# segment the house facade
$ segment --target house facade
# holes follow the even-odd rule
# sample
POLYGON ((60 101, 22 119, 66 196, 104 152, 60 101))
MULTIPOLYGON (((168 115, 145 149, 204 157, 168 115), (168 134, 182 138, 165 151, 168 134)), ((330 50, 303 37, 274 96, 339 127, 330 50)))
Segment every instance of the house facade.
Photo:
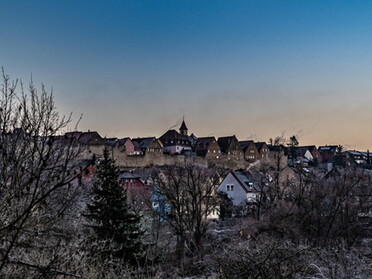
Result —
POLYGON ((69 132, 65 134, 65 138, 67 139, 71 139, 81 145, 84 149, 82 153, 82 157, 86 159, 91 158, 100 157, 103 155, 103 151, 105 146, 105 140, 100 136, 98 132, 94 131, 89 131, 88 129, 88 132, 83 132, 77 131, 73 132, 69 132))
POLYGON ((322 162, 325 163, 333 163, 335 157, 337 152, 337 145, 327 145, 325 146, 320 146, 319 145, 318 150, 322 158, 322 162))
POLYGON ((259 155, 259 159, 262 160, 269 160, 270 156, 270 151, 268 145, 264 142, 256 142, 255 145, 258 151, 259 155))
POLYGON ((195 152, 197 156, 201 156, 211 160, 219 160, 221 157, 221 151, 220 146, 219 146, 215 137, 200 137, 202 138, 197 138, 195 145, 195 152))
POLYGON ((231 136, 223 137, 218 137, 218 143, 220 147, 222 153, 226 155, 226 159, 229 161, 231 160, 236 161, 240 161, 244 160, 244 156, 243 151, 240 146, 239 142, 235 135, 231 136))
POLYGON ((138 155, 140 154, 136 154, 135 147, 132 141, 129 137, 124 137, 126 138, 119 139, 117 140, 116 145, 122 152, 125 152, 125 154, 130 156, 131 155, 138 155))
POLYGON ((250 177, 246 173, 242 172, 238 172, 230 171, 220 184, 218 190, 227 194, 232 201, 234 205, 238 205, 247 202, 253 202, 258 198, 260 193, 260 189, 257 183, 250 177))
POLYGON ((179 133, 175 130, 169 130, 165 133, 159 138, 162 143, 164 147, 164 153, 170 154, 172 155, 183 154, 188 151, 191 152, 192 150, 191 142, 189 139, 184 129, 180 131, 184 134, 179 133))
POLYGON ((163 153, 164 149, 164 148, 160 140, 159 140, 154 137, 149 137, 145 138, 139 138, 133 139, 131 140, 135 142, 138 143, 134 145, 134 151, 136 152, 140 152, 138 151, 138 144, 140 148, 142 153, 142 154, 153 155, 159 155, 163 153))
POLYGON ((153 185, 147 185, 142 182, 139 176, 130 172, 125 172, 120 174, 118 180, 121 186, 126 189, 127 198, 129 203, 132 205, 135 210, 139 210, 143 211, 146 210, 150 210, 151 206, 150 197, 153 190, 153 185))
POLYGON ((250 163, 253 163, 260 159, 260 154, 253 140, 250 140, 246 141, 239 141, 241 147, 244 153, 244 159, 250 163))

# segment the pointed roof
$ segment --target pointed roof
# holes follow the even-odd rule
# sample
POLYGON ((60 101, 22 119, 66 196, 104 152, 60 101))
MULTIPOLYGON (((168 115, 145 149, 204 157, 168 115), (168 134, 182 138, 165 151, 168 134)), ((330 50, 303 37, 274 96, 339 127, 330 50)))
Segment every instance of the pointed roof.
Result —
POLYGON ((250 192, 260 192, 261 190, 258 184, 254 181, 253 177, 249 177, 249 176, 247 173, 238 171, 235 172, 231 171, 231 173, 236 180, 238 181, 241 186, 247 193, 250 192))
POLYGON ((148 137, 144 138, 138 138, 132 139, 132 142, 137 142, 141 148, 147 149, 146 148, 157 138, 153 137, 148 137))
POLYGON ((212 143, 216 142, 217 144, 217 146, 219 146, 215 138, 216 137, 201 137, 196 140, 195 149, 196 152, 198 156, 204 156, 207 154, 209 145, 212 143))
POLYGON ((93 131, 90 131, 82 133, 80 137, 79 138, 79 142, 83 144, 103 144, 105 143, 103 139, 98 133, 99 132, 93 131))
POLYGON ((237 140, 234 134, 233 136, 219 137, 217 141, 220 147, 222 153, 227 153, 233 140, 237 140))
POLYGON ((186 125, 184 119, 179 129, 180 130, 188 130, 187 126, 186 125))
POLYGON ((105 138, 105 144, 111 147, 114 147, 115 146, 117 142, 117 138, 105 138))
POLYGON ((177 130, 171 129, 173 130, 169 130, 162 135, 159 139, 164 143, 165 140, 169 139, 173 139, 177 140, 179 139, 183 140, 187 140, 187 136, 181 134, 176 131, 177 130))
POLYGON ((254 144, 254 141, 252 140, 248 140, 244 141, 239 141, 239 143, 243 151, 246 151, 248 147, 252 144, 254 144))
POLYGON ((136 141, 133 140, 132 142, 134 146, 134 151, 138 151, 136 152, 140 151, 141 153, 142 150, 140 144, 136 141))
POLYGON ((256 142, 255 144, 257 149, 260 151, 263 146, 266 145, 266 142, 256 142))
POLYGON ((125 138, 118 139, 117 142, 119 146, 125 145, 127 141, 133 142, 132 141, 129 137, 123 137, 125 138))

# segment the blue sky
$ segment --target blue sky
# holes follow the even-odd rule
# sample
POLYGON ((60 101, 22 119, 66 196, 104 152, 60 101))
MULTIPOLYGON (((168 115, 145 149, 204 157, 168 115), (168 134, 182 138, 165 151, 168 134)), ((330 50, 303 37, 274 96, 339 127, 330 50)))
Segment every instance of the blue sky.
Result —
POLYGON ((189 130, 199 136, 236 134, 239 139, 267 140, 283 133, 287 136, 298 134, 301 144, 342 144, 350 148, 366 149, 371 147, 372 89, 372 2, 364 1, 217 1, 142 1, 42 0, 0 1, 0 64, 10 76, 28 81, 31 75, 36 83, 44 82, 48 88, 53 86, 58 109, 65 114, 73 111, 76 121, 83 112, 83 118, 79 125, 80 130, 97 130, 103 136, 159 136, 185 116, 189 130))

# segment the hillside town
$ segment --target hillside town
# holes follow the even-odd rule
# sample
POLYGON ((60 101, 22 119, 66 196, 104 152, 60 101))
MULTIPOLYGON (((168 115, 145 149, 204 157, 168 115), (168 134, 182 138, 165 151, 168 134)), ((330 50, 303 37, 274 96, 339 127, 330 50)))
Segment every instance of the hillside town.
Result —
POLYGON ((139 167, 168 165, 187 162, 206 167, 220 167, 235 170, 249 168, 257 164, 267 164, 274 167, 277 163, 279 157, 282 169, 287 166, 295 167, 314 168, 327 171, 332 170, 333 166, 341 163, 348 166, 356 166, 368 169, 372 166, 369 151, 346 150, 340 145, 326 145, 317 147, 313 145, 301 146, 294 135, 294 142, 282 138, 270 139, 270 142, 247 140, 240 141, 235 135, 216 138, 212 136, 204 137, 198 137, 192 133, 190 135, 184 119, 178 130, 169 130, 159 137, 154 136, 141 138, 105 138, 95 131, 84 132, 80 131, 68 132, 58 138, 67 141, 71 140, 82 147, 81 159, 88 160, 94 158, 98 159, 102 156, 104 148, 109 148, 112 157, 120 167, 139 167))
MULTIPOLYGON (((339 175, 340 169, 353 168, 360 174, 369 179, 372 174, 372 159, 368 151, 345 150, 341 145, 327 145, 315 147, 315 145, 301 146, 294 135, 288 141, 282 137, 278 137, 266 142, 247 140, 240 141, 235 135, 216 138, 212 136, 206 137, 198 137, 192 133, 190 135, 184 119, 178 131, 173 129, 167 131, 159 137, 132 138, 102 138, 97 131, 83 132, 79 131, 69 132, 57 138, 65 142, 70 142, 80 147, 79 160, 85 164, 87 178, 95 171, 96 165, 102 157, 105 149, 109 151, 110 157, 114 159, 120 170, 120 175, 118 179, 127 192, 133 206, 148 210, 144 205, 148 205, 148 200, 153 199, 152 193, 157 186, 155 181, 154 172, 164 172, 162 167, 190 165, 197 166, 206 170, 218 170, 218 180, 216 180, 216 190, 225 193, 232 202, 235 207, 250 203, 251 210, 263 192, 268 190, 276 178, 278 184, 283 185, 311 179, 320 181, 327 180, 331 177, 339 175)), ((363 205, 363 216, 368 216, 372 218, 372 199, 368 198, 367 202, 363 205)), ((372 191, 371 185, 364 185, 363 191, 359 191, 364 196, 369 197, 372 191)), ((207 217, 220 218, 217 212, 207 217)))

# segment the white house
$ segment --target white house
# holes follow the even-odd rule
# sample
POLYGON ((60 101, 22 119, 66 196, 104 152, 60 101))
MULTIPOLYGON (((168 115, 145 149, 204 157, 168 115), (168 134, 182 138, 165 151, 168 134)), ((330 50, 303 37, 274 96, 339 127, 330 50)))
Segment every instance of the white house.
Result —
POLYGON ((258 197, 260 193, 260 188, 256 182, 244 172, 240 172, 236 171, 236 172, 231 171, 223 180, 217 189, 222 192, 225 192, 232 201, 234 205, 237 205, 246 202, 246 201, 251 202, 255 201, 258 197))

